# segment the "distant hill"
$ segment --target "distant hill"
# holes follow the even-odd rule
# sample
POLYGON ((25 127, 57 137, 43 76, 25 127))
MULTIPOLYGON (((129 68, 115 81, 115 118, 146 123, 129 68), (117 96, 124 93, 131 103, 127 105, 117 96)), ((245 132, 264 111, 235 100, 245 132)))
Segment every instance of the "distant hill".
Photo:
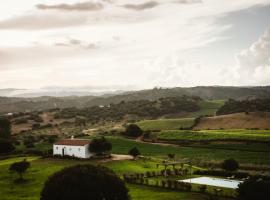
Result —
POLYGON ((116 95, 106 98, 99 97, 92 100, 87 103, 88 106, 92 106, 94 105, 101 104, 106 105, 112 103, 118 103, 122 101, 142 100, 155 100, 160 98, 169 97, 177 97, 185 95, 188 96, 197 96, 203 99, 210 100, 217 100, 238 99, 238 100, 243 99, 270 98, 270 86, 260 87, 232 87, 210 86, 206 87, 200 86, 202 87, 196 87, 184 88, 178 87, 174 88, 162 89, 157 88, 149 90, 144 90, 132 92, 128 92, 118 95, 116 95))
POLYGON ((8 97, 0 97, 0 113, 13 112, 18 112, 28 110, 32 110, 57 108, 78 107, 78 108, 95 106, 98 105, 108 105, 112 103, 119 103, 122 101, 129 101, 146 100, 153 101, 162 98, 170 97, 193 96, 197 96, 203 99, 208 100, 221 100, 234 99, 238 100, 264 98, 270 98, 270 86, 260 87, 232 87, 210 86, 206 87, 200 86, 202 87, 198 87, 182 88, 180 87, 163 89, 159 88, 155 88, 150 90, 143 90, 139 91, 125 92, 121 94, 116 94, 110 93, 99 97, 94 95, 90 96, 77 96, 55 97, 49 97, 47 96, 31 98, 8 97))
POLYGON ((197 130, 216 129, 270 129, 270 112, 251 112, 247 114, 245 113, 238 113, 225 115, 221 115, 219 116, 202 118, 195 128, 193 129, 197 130))
POLYGON ((265 98, 267 99, 259 99, 243 100, 239 101, 231 99, 225 102, 225 104, 221 107, 218 110, 216 114, 218 115, 222 115, 235 113, 244 112, 248 112, 261 111, 270 112, 270 98, 265 98))

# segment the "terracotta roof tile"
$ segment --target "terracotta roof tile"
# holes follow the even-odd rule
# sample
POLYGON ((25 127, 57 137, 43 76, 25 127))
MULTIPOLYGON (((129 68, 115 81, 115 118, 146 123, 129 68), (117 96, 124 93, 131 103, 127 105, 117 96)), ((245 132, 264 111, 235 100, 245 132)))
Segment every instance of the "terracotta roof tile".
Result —
POLYGON ((62 139, 64 140, 60 140, 53 144, 56 145, 62 145, 77 146, 84 146, 90 143, 90 140, 82 139, 62 139))

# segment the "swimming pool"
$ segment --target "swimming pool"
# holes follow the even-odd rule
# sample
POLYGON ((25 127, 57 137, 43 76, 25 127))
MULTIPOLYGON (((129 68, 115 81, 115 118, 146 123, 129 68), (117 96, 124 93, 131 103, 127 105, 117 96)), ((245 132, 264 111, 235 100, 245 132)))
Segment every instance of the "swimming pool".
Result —
POLYGON ((205 177, 200 177, 198 178, 194 178, 190 179, 180 180, 178 181, 189 183, 199 184, 213 186, 228 188, 236 189, 241 182, 244 182, 242 181, 237 180, 223 179, 219 178, 205 177))

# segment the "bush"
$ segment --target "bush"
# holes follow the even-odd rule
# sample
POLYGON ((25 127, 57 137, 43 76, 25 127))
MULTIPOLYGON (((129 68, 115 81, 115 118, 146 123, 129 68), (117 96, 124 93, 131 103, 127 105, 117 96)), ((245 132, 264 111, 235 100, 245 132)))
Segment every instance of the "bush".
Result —
POLYGON ((129 124, 126 128, 125 135, 129 136, 130 137, 138 137, 142 135, 143 133, 143 131, 138 125, 134 124, 129 124))
POLYGON ((128 190, 125 185, 123 181, 111 170, 102 166, 84 165, 78 165, 76 166, 68 167, 56 173, 48 178, 41 193, 41 200, 69 200, 82 199, 89 200, 87 199, 100 200, 117 200, 129 200, 128 190))
POLYGON ((251 175, 248 174, 250 173, 242 172, 232 172, 228 171, 214 170, 198 170, 194 172, 194 174, 199 175, 206 175, 215 176, 228 177, 235 176, 235 178, 239 178, 240 179, 245 178, 251 175))
POLYGON ((30 163, 25 160, 24 160, 20 162, 16 162, 10 165, 9 170, 12 171, 13 171, 19 174, 20 178, 19 176, 19 180, 23 180, 23 175, 30 166, 30 163))
POLYGON ((92 140, 89 146, 89 151, 97 154, 102 154, 106 152, 109 152, 112 148, 112 147, 111 143, 107 141, 104 137, 100 138, 96 138, 92 140))
POLYGON ((135 158, 140 155, 140 154, 139 150, 135 147, 131 149, 130 149, 128 153, 130 155, 134 157, 135 158))
POLYGON ((3 153, 8 153, 14 150, 15 148, 12 143, 12 142, 8 140, 0 139, 0 154, 3 153))
POLYGON ((252 200, 256 199, 261 200, 265 200, 270 199, 270 180, 256 179, 249 179, 240 184, 237 190, 238 194, 237 199, 240 200, 252 200))
POLYGON ((224 160, 222 164, 222 168, 227 171, 237 171, 239 168, 239 164, 236 160, 232 159, 226 159, 228 160, 224 160))

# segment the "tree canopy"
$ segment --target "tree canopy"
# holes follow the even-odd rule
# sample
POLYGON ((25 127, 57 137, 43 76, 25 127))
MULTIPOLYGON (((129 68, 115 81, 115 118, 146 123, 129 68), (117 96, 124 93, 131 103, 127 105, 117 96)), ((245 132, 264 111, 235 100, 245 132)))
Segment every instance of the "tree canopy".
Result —
POLYGON ((237 190, 238 194, 237 199, 240 200, 252 200, 256 199, 261 200, 265 200, 270 199, 270 180, 264 180, 261 178, 257 179, 253 178, 251 179, 249 179, 240 184, 239 185, 237 190))
POLYGON ((140 155, 140 154, 139 150, 135 147, 131 149, 130 149, 128 153, 130 155, 134 157, 135 158, 140 155))
POLYGON ((138 137, 142 135, 143 133, 143 131, 138 125, 134 124, 130 124, 126 127, 125 134, 126 135, 130 137, 138 137))
POLYGON ((15 148, 10 140, 0 139, 0 154, 3 153, 8 153, 14 150, 15 148))
POLYGON ((239 164, 236 160, 232 159, 226 159, 228 160, 224 160, 222 164, 222 168, 227 171, 235 171, 239 169, 239 164))
POLYGON ((18 179, 22 180, 23 179, 23 175, 30 166, 30 162, 29 162, 25 160, 24 160, 20 162, 16 162, 10 165, 9 170, 12 171, 13 171, 19 174, 20 178, 18 179))
POLYGON ((129 200, 128 190, 125 185, 123 181, 111 170, 107 168, 102 166, 84 165, 78 165, 76 166, 68 167, 54 174, 48 178, 41 193, 41 200, 73 200, 77 199, 84 200, 129 200))
POLYGON ((110 142, 108 141, 103 137, 99 138, 94 138, 91 142, 89 146, 89 151, 97 154, 102 154, 106 152, 109 152, 112 148, 112 146, 110 142))
POLYGON ((5 118, 1 118, 0 116, 0 138, 5 139, 10 139, 11 135, 11 124, 9 120, 5 118))

